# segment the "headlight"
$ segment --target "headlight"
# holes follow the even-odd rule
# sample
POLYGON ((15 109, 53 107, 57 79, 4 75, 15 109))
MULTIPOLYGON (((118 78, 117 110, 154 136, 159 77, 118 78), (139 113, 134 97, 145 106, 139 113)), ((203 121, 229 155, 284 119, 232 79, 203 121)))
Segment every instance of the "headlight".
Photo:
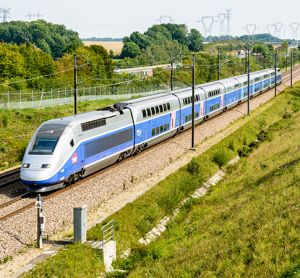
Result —
POLYGON ((51 164, 42 164, 41 168, 46 169, 46 168, 50 168, 51 166, 51 164))
POLYGON ((23 163, 22 166, 22 168, 29 168, 30 166, 31 165, 27 163, 23 163))

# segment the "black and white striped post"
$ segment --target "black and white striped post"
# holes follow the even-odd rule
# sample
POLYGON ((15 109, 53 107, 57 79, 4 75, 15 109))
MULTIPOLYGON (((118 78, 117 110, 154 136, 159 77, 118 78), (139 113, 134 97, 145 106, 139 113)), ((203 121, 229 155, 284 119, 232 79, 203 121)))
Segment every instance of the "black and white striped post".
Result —
POLYGON ((36 204, 35 206, 37 210, 37 246, 38 248, 42 248, 43 246, 43 238, 45 231, 45 218, 43 214, 43 210, 42 205, 43 207, 41 194, 38 194, 37 198, 36 199, 36 204))

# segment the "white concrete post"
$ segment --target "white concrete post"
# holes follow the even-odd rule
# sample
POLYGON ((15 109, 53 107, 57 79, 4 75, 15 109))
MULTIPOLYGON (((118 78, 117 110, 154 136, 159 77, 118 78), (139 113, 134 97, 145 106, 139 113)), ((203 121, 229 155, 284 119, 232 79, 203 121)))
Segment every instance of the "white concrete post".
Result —
POLYGON ((87 206, 85 205, 83 206, 74 208, 74 242, 77 243, 84 243, 86 242, 86 238, 87 218, 87 206))

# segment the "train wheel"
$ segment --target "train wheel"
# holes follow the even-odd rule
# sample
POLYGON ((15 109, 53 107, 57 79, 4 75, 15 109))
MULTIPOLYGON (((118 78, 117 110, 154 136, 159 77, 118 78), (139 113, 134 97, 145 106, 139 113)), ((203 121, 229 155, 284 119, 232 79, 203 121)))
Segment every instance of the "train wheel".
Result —
POLYGON ((124 153, 122 153, 119 155, 118 162, 122 162, 120 161, 124 160, 124 153))

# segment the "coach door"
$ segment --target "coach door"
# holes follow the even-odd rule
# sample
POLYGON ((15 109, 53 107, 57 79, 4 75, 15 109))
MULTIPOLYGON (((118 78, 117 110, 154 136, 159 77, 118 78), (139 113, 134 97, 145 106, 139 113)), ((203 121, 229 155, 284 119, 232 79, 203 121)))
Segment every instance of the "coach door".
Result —
POLYGON ((174 112, 171 112, 171 125, 170 123, 171 129, 177 128, 176 127, 176 111, 172 111, 174 112))

